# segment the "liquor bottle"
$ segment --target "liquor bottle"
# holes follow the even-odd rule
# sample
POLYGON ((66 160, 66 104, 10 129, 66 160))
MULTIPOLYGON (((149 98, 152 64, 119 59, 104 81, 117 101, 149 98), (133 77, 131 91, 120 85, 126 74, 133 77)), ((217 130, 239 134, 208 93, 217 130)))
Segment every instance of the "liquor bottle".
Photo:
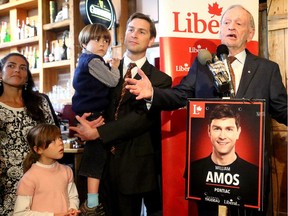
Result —
POLYGON ((30 36, 31 26, 29 22, 29 17, 26 17, 25 30, 25 38, 29 38, 30 36))
POLYGON ((16 31, 15 40, 20 40, 21 38, 21 26, 20 21, 21 20, 17 19, 17 27, 16 31))
POLYGON ((56 7, 56 2, 52 0, 50 0, 49 3, 50 20, 50 23, 54 23, 55 21, 57 11, 56 13, 56 11, 57 5, 56 7))
POLYGON ((20 34, 20 39, 25 39, 25 23, 23 19, 22 22, 20 34))
POLYGON ((46 44, 46 48, 44 52, 44 62, 49 62, 49 56, 51 52, 50 53, 49 42, 47 39, 46 44))
POLYGON ((8 31, 8 23, 6 22, 5 21, 3 26, 2 24, 3 32, 1 30, 1 34, 4 34, 2 35, 3 39, 3 42, 10 42, 11 40, 11 36, 8 31))
POLYGON ((63 20, 70 18, 69 17, 69 4, 68 0, 65 0, 62 5, 62 16, 63 20))
POLYGON ((67 56, 68 61, 70 58, 71 60, 71 48, 70 47, 71 35, 69 31, 66 31, 65 44, 67 47, 67 52, 66 50, 67 56))
POLYGON ((33 67, 33 47, 31 46, 29 46, 29 49, 27 59, 29 63, 31 70, 33 67))
POLYGON ((28 57, 29 55, 29 48, 27 45, 25 48, 24 55, 28 62, 29 63, 28 57))
POLYGON ((35 23, 35 19, 34 21, 33 19, 32 24, 30 27, 31 27, 30 32, 30 37, 34 37, 37 36, 37 28, 35 23))
POLYGON ((7 22, 3 21, 1 23, 1 31, 0 35, 1 39, 0 43, 4 43, 6 34, 7 22))
POLYGON ((52 43, 51 46, 51 51, 49 55, 49 62, 51 62, 55 61, 55 50, 54 43, 52 43))
POLYGON ((60 61, 61 59, 61 48, 60 50, 59 40, 56 40, 55 46, 54 49, 54 53, 55 61, 60 61))
POLYGON ((64 34, 63 36, 63 42, 61 50, 61 60, 67 60, 67 48, 66 44, 65 39, 66 38, 64 34))
POLYGON ((37 54, 37 50, 35 46, 33 49, 32 64, 32 68, 35 69, 37 68, 37 63, 38 59, 37 54))

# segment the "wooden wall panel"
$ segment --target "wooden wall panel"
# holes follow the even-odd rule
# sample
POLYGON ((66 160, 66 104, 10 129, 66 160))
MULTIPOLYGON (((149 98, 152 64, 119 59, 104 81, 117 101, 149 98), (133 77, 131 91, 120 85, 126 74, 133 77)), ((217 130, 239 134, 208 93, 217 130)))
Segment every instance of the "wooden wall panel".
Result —
MULTIPOLYGON (((288 25, 287 0, 267 0, 268 12, 268 47, 269 59, 274 61, 278 63, 280 68, 281 73, 283 82, 288 90, 288 75, 287 77, 288 69, 288 65, 287 61, 288 57, 288 25)), ((273 124, 272 152, 272 177, 273 199, 273 207, 275 215, 280 216, 288 215, 287 212, 287 154, 288 136, 287 127, 279 124, 274 121, 273 124)))

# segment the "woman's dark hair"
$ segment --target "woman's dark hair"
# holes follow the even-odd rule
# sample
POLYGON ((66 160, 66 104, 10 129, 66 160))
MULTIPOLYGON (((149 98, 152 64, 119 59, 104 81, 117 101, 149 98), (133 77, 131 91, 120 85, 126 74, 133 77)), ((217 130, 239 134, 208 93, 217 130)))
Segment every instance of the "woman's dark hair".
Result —
POLYGON ((31 167, 33 163, 37 162, 39 160, 39 156, 35 150, 35 146, 37 149, 40 148, 47 149, 51 142, 55 141, 56 139, 61 137, 61 132, 59 128, 55 125, 49 124, 38 124, 38 125, 34 127, 28 132, 27 139, 30 149, 30 151, 23 161, 23 165, 24 173, 28 171, 31 167))
POLYGON ((140 19, 146 20, 150 25, 150 39, 152 38, 156 38, 157 32, 156 28, 154 23, 149 16, 142 13, 136 12, 137 13, 133 13, 129 18, 127 22, 127 24, 126 29, 127 27, 132 20, 137 18, 140 19))
MULTIPOLYGON (((26 57, 19 53, 10 53, 3 57, 0 61, 0 70, 3 74, 3 69, 5 64, 10 57, 14 56, 18 56, 22 58, 26 62, 27 68, 27 81, 25 85, 23 85, 22 90, 22 96, 27 113, 32 119, 38 122, 44 122, 45 118, 43 110, 40 108, 43 101, 43 98, 38 92, 34 91, 35 84, 33 79, 32 74, 29 68, 29 63, 26 58, 26 57)), ((2 84, 0 87, 0 97, 3 93, 4 91, 4 87, 2 84)))

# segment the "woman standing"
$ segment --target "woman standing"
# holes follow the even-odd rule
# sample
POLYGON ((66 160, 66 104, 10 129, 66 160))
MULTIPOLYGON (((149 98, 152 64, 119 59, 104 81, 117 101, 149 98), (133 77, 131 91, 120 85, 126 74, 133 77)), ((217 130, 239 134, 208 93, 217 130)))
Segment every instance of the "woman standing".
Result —
POLYGON ((28 131, 33 127, 40 123, 50 123, 55 124, 53 117, 53 110, 49 105, 49 101, 41 94, 33 90, 34 86, 34 83, 27 59, 22 55, 18 53, 10 53, 0 60, 0 188, 0 215, 11 216, 13 212, 16 195, 17 184, 23 174, 22 162, 30 149, 26 139, 28 131))

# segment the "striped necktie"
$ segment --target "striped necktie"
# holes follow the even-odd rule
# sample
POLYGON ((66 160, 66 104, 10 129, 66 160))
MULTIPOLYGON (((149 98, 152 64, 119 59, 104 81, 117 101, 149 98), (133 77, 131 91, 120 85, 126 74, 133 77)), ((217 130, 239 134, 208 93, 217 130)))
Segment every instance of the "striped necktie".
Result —
POLYGON ((135 63, 130 63, 128 66, 128 68, 126 73, 124 77, 124 81, 122 87, 120 99, 118 105, 116 109, 115 115, 113 116, 115 116, 115 120, 117 120, 120 106, 123 100, 124 96, 125 95, 127 91, 125 87, 127 84, 127 82, 125 82, 125 78, 131 78, 131 74, 132 74, 131 72, 133 68, 137 66, 135 63))
POLYGON ((233 56, 229 56, 228 58, 229 64, 229 68, 231 75, 231 82, 232 82, 234 97, 236 93, 236 84, 234 71, 231 65, 237 58, 233 56))

